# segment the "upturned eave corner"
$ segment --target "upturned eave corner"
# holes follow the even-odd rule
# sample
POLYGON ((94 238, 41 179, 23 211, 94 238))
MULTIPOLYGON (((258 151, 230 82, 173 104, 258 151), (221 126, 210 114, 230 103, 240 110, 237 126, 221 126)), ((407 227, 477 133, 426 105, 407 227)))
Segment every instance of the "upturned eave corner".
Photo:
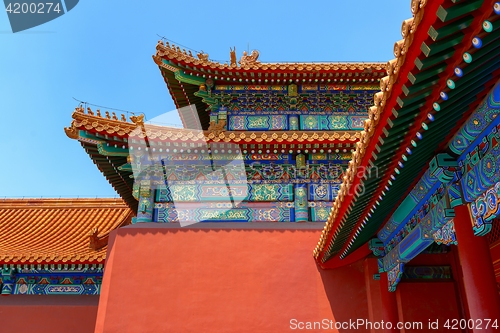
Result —
POLYGON ((70 139, 77 140, 79 137, 79 131, 78 129, 75 125, 75 121, 73 120, 70 126, 71 127, 65 127, 64 129, 65 133, 70 139))

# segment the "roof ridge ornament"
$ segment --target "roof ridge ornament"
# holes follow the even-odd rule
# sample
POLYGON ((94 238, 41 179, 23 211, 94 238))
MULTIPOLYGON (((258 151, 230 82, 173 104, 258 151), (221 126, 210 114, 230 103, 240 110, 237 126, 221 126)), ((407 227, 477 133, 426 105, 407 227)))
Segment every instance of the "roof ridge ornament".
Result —
POLYGON ((214 120, 210 122, 210 125, 208 129, 209 134, 213 133, 215 137, 216 136, 220 136, 218 135, 225 131, 226 127, 226 120, 221 119, 216 122, 214 120))
POLYGON ((249 66, 260 63, 261 62, 257 60, 259 56, 259 51, 257 50, 253 50, 249 56, 246 51, 243 51, 243 54, 241 58, 240 59, 239 64, 242 66, 249 66))
POLYGON ((209 61, 209 55, 202 50, 201 52, 197 53, 197 57, 202 61, 207 62, 209 61))
POLYGON ((139 126, 145 125, 144 124, 144 114, 141 114, 137 116, 132 115, 131 117, 130 115, 130 120, 135 124, 139 126))
POLYGON ((75 125, 75 124, 74 120, 73 120, 70 127, 65 127, 64 130, 67 136, 72 139, 78 139, 79 137, 79 130, 75 125))
POLYGON ((230 66, 232 67, 236 67, 238 66, 237 61, 236 51, 236 47, 233 48, 235 49, 231 48, 230 49, 230 66))
MULTIPOLYGON (((367 74, 372 74, 369 72, 384 70, 385 64, 377 62, 333 63, 300 63, 294 62, 270 63, 257 61, 260 54, 258 50, 253 50, 249 55, 245 51, 238 62, 236 56, 236 47, 230 48, 230 62, 221 63, 215 60, 210 60, 208 54, 203 51, 197 52, 194 56, 191 51, 185 52, 175 45, 159 40, 156 47, 156 54, 152 57, 157 65, 174 72, 179 68, 164 63, 161 59, 172 60, 176 63, 180 61, 186 64, 192 64, 198 66, 209 67, 212 69, 250 69, 254 70, 261 69, 265 70, 269 69, 274 70, 324 70, 368 70, 367 74)), ((379 73, 375 73, 373 80, 378 76, 379 73)))

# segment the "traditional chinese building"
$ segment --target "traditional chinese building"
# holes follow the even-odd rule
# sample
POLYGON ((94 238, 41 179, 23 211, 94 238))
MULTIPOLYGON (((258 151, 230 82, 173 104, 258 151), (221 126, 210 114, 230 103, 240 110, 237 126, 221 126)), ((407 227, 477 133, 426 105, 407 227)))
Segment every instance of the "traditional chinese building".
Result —
POLYGON ((175 46, 160 42, 154 57, 179 110, 185 129, 171 128, 145 123, 143 116, 132 117, 133 122, 126 122, 113 115, 102 116, 99 110, 76 110, 72 127, 66 130, 69 136, 80 141, 92 158, 131 208, 138 210, 137 222, 174 222, 179 220, 196 221, 258 222, 262 221, 287 222, 326 221, 334 197, 340 186, 342 174, 363 128, 379 78, 384 75, 384 65, 378 64, 264 64, 257 61, 255 52, 250 56, 243 56, 239 64, 224 65, 207 60, 207 56, 202 54, 196 58, 175 46), (213 165, 223 166, 232 161, 239 161, 241 165, 232 165, 224 171, 228 173, 223 177, 214 172, 213 165), (241 203, 222 213, 219 209, 228 197, 241 203), (197 203, 207 201, 201 208, 197 203), (178 208, 182 202, 187 209, 178 208))
MULTIPOLYGON (((382 318, 394 322, 432 319, 429 303, 441 309, 432 316, 442 323, 451 318, 473 319, 484 324, 489 319, 498 324, 500 315, 498 259, 499 227, 497 223, 500 173, 499 164, 499 119, 500 109, 498 21, 500 4, 493 1, 458 2, 454 1, 412 1, 413 18, 402 23, 403 39, 394 45, 396 59, 388 62, 388 76, 381 80, 381 91, 375 94, 375 105, 370 108, 367 130, 363 131, 323 232, 314 253, 317 263, 324 269, 342 266, 365 257, 365 272, 380 282, 382 318), (358 172, 365 166, 377 168, 377 175, 358 172)), ((469 331, 496 331, 498 327, 469 325, 469 331)), ((377 298, 369 292, 368 299, 371 303, 377 298)))
MULTIPOLYGON (((138 114, 130 117, 83 107, 76 108, 66 134, 79 142, 124 201, 60 202, 44 201, 7 203, 21 206, 18 214, 6 205, 5 216, 18 216, 5 225, 41 224, 49 213, 57 236, 65 230, 75 230, 75 236, 61 236, 67 243, 53 241, 38 228, 21 240, 8 243, 3 256, 2 294, 100 293, 95 332, 236 332, 286 332, 297 329, 347 331, 345 323, 362 318, 365 322, 356 331, 377 332, 365 323, 414 322, 422 325, 388 332, 430 331, 429 321, 438 322, 438 331, 444 331, 447 318, 462 323, 469 319, 491 319, 488 330, 481 321, 483 331, 495 331, 494 320, 500 318, 500 303, 497 290, 499 229, 497 223, 499 188, 498 125, 500 111, 498 20, 500 5, 492 1, 412 0, 412 18, 402 22, 402 40, 395 43, 395 59, 385 63, 260 63, 258 50, 238 58, 232 48, 228 65, 212 61, 203 51, 196 55, 160 40, 153 58, 179 111, 184 128, 164 127, 138 114), (102 263, 106 260, 101 286, 102 263)), ((12 295, 12 305, 27 295, 12 295)), ((77 303, 91 296, 74 296, 77 303)), ((8 239, 18 239, 14 228, 8 239)))
POLYGON ((0 239, 1 295, 6 297, 0 298, 0 315, 2 319, 2 332, 92 332, 94 327, 106 253, 106 246, 110 231, 130 223, 133 213, 121 199, 32 199, 0 199, 0 239), (29 312, 29 321, 25 316, 29 312))
MULTIPOLYGON (((378 81, 385 73, 385 65, 376 63, 356 64, 273 64, 259 63, 256 51, 236 63, 222 64, 210 61, 204 53, 195 57, 173 45, 160 41, 154 59, 164 77, 184 125, 183 129, 161 126, 145 121, 144 115, 134 115, 128 121, 122 116, 79 107, 74 111, 72 126, 66 129, 68 136, 79 141, 95 163, 136 214, 132 226, 117 230, 107 259, 108 285, 103 285, 96 331, 123 331, 125 322, 112 318, 136 311, 135 304, 151 315, 146 326, 154 332, 166 328, 175 330, 189 322, 187 331, 198 331, 206 325, 217 331, 227 324, 213 312, 234 311, 235 320, 252 321, 247 302, 266 302, 275 309, 269 312, 256 306, 254 316, 263 319, 268 316, 267 329, 274 331, 287 324, 289 314, 282 312, 274 319, 283 299, 278 295, 294 287, 289 304, 304 314, 303 301, 320 303, 304 311, 312 318, 319 310, 327 319, 331 312, 328 293, 308 292, 320 285, 321 275, 305 249, 311 246, 327 218, 349 160, 363 129, 378 81), (119 292, 123 287, 135 289, 140 280, 119 278, 130 264, 139 272, 161 276, 165 288, 158 297, 150 298, 148 291, 131 301, 132 294, 119 292), (283 261, 288 251, 296 251, 302 246, 300 262, 307 262, 304 273, 289 279, 286 269, 266 281, 264 272, 283 261), (261 259, 255 258, 262 266, 257 280, 249 279, 246 272, 255 268, 226 255, 250 257, 257 247, 261 259), (191 289, 184 283, 191 283, 193 272, 203 273, 207 278, 197 279, 198 288, 191 289), (164 259, 149 264, 150 252, 165 255, 164 259), (160 310, 151 312, 166 296, 169 300, 160 310), (231 297, 240 298, 240 306, 229 306, 231 297), (259 292, 262 282, 273 296, 259 292), (193 311, 205 313, 196 319, 190 319, 193 311), (115 250, 119 248, 134 248, 131 253, 115 250), (160 316, 167 316, 172 319, 164 324, 160 316), (210 306, 200 299, 214 299, 210 306), (220 269, 200 268, 200 264, 220 269), (177 264, 188 268, 177 271, 177 264), (237 286, 242 280, 247 288, 237 286), (297 297, 307 293, 307 299, 297 297), (208 312, 212 319, 206 322, 208 312)), ((257 331, 261 324, 253 323, 248 330, 257 331)))

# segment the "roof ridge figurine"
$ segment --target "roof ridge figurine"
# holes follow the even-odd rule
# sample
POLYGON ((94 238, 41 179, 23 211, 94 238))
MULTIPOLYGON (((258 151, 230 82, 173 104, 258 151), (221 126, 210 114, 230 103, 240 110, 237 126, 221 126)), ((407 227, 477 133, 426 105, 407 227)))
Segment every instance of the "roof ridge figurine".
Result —
POLYGON ((250 55, 249 54, 248 56, 246 51, 244 51, 242 56, 239 62, 241 66, 252 65, 260 63, 257 59, 258 59, 259 55, 259 53, 257 50, 253 50, 250 55))

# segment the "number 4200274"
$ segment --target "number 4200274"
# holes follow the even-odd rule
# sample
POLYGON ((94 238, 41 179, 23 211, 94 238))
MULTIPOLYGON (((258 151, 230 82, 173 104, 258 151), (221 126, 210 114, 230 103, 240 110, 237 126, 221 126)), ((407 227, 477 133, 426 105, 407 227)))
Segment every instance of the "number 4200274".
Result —
POLYGON ((47 14, 53 12, 59 13, 63 10, 60 7, 60 3, 48 3, 38 2, 36 3, 9 3, 6 7, 6 12, 10 14, 28 14, 26 13, 35 14, 47 14))
POLYGON ((497 319, 494 320, 490 319, 448 319, 443 325, 445 328, 453 330, 458 329, 464 329, 468 328, 469 329, 480 330, 484 329, 493 328, 498 329, 499 327, 497 319))

